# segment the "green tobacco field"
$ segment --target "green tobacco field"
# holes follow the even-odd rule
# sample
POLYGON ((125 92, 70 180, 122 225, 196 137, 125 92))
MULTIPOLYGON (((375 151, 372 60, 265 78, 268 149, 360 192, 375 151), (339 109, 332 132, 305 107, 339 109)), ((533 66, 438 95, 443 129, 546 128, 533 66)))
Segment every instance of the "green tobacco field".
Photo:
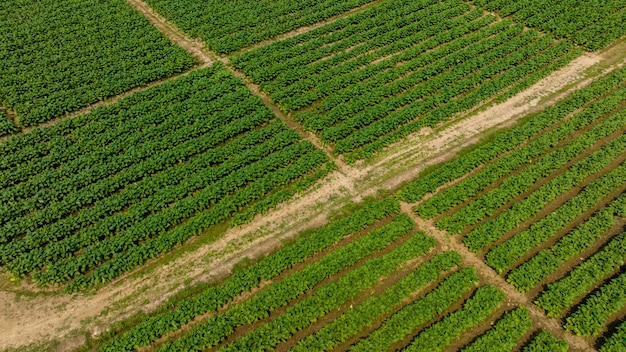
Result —
POLYGON ((623 1, 379 0, 306 1, 126 0, 5 0, 0 8, 0 233, 0 351, 626 351, 626 5, 623 1))

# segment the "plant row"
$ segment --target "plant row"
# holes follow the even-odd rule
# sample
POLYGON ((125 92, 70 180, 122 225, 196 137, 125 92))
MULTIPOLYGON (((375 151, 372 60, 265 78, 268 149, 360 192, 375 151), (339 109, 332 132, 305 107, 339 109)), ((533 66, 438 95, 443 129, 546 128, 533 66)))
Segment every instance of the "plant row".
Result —
POLYGON ((233 62, 261 86, 283 110, 294 111, 314 105, 313 109, 304 111, 294 116, 308 128, 318 131, 323 140, 335 144, 335 153, 347 154, 350 160, 366 157, 390 142, 425 126, 432 126, 493 96, 571 52, 571 45, 564 43, 556 43, 550 38, 533 31, 522 32, 522 28, 507 21, 494 22, 494 16, 487 16, 456 1, 445 1, 424 6, 412 4, 386 10, 397 15, 389 19, 386 11, 380 10, 376 17, 353 21, 331 32, 320 29, 326 36, 303 35, 302 39, 292 38, 270 45, 274 50, 260 48, 235 57, 233 62), (404 6, 422 6, 417 12, 405 11, 404 6), (364 22, 372 23, 371 27, 362 27, 364 22))
POLYGON ((518 344, 520 340, 524 335, 532 326, 530 316, 527 308, 517 308, 504 314, 503 317, 496 321, 490 329, 467 346, 462 349, 463 352, 499 351, 513 351, 518 344))
MULTIPOLYGON (((237 326, 249 324, 269 316, 269 312, 286 305, 291 301, 312 288, 318 283, 333 274, 356 263, 359 259, 376 252, 387 246, 412 229, 413 225, 412 221, 406 216, 401 215, 393 222, 378 230, 374 230, 367 236, 329 254, 320 261, 310 265, 258 293, 243 303, 232 307, 224 313, 210 318, 196 325, 183 336, 173 342, 163 345, 160 350, 165 351, 188 351, 203 350, 216 345, 232 334, 237 326)), ((380 276, 390 273, 400 265, 408 260, 421 255, 435 245, 434 239, 418 233, 389 252, 381 256, 369 259, 356 269, 365 281, 375 280, 380 276)), ((318 288, 315 292, 326 292, 323 287, 334 286, 344 277, 350 278, 351 271, 337 281, 318 288)), ((355 282, 353 278, 349 281, 358 286, 355 282)))
POLYGON ((538 158, 555 146, 564 143, 572 133, 583 129, 597 121, 602 111, 606 112, 611 106, 617 107, 622 97, 626 93, 626 89, 621 89, 607 97, 595 102, 581 113, 576 114, 546 133, 539 135, 536 139, 488 164, 476 173, 471 175, 458 183, 439 192, 419 206, 415 208, 415 212, 422 218, 429 219, 441 214, 453 207, 458 205, 470 198, 475 196, 492 184, 508 174, 530 163, 537 162, 538 158))
MULTIPOLYGON (((609 117, 579 137, 541 157, 518 173, 506 178, 495 188, 487 193, 480 196, 452 214, 443 218, 437 223, 437 227, 448 231, 454 234, 460 233, 466 226, 474 224, 486 217, 491 216, 501 207, 530 189, 538 181, 553 174, 557 170, 588 150, 599 141, 614 132, 622 128, 623 124, 626 120, 626 111, 609 117)), ((598 109, 586 110, 585 114, 592 120, 599 118, 604 114, 614 109, 619 104, 616 100, 613 104, 602 104, 598 109)), ((489 242, 480 238, 474 238, 474 234, 470 233, 467 238, 466 243, 473 251, 485 247, 489 242)), ((499 234, 490 234, 494 237, 499 234)))
POLYGON ((559 317, 579 298, 583 296, 606 277, 610 275, 618 268, 624 265, 626 258, 626 233, 623 233, 611 239, 604 247, 583 262, 572 269, 566 276, 555 282, 548 284, 547 288, 543 291, 536 301, 537 305, 546 310, 548 316, 559 317))
POLYGON ((619 157, 626 148, 626 136, 621 136, 574 164, 565 171, 542 185, 526 197, 492 219, 473 229, 464 239, 464 243, 473 251, 478 251, 490 243, 498 239, 508 231, 512 230, 519 224, 540 212, 547 204, 566 192, 577 186, 588 177, 599 172, 619 157))
POLYGON ((148 0, 148 4, 191 36, 202 39, 210 49, 222 54, 229 53, 263 41, 298 28, 314 24, 368 3, 373 0, 366 0, 318 1, 306 0, 296 3, 283 0, 277 1, 262 0, 252 4, 242 0, 238 0, 227 3, 207 2, 196 0, 184 0, 175 4, 162 0, 148 0))
POLYGON ((562 121, 570 114, 580 108, 596 100, 620 86, 626 79, 626 69, 619 69, 606 76, 599 79, 588 86, 573 93, 568 97, 555 105, 529 117, 524 123, 514 127, 510 130, 499 133, 486 142, 450 161, 437 166, 436 168, 430 169, 416 180, 403 187, 397 194, 398 198, 410 203, 415 203, 429 193, 433 193, 441 186, 460 177, 485 164, 489 164, 496 158, 517 148, 524 143, 538 135, 542 135, 542 131, 562 121))
POLYGON ((379 351, 386 350, 395 343, 402 340, 409 335, 418 327, 428 322, 447 311, 454 303, 458 301, 469 291, 476 285, 479 280, 473 268, 463 268, 448 277, 432 291, 427 294, 416 301, 404 307, 386 320, 380 327, 351 347, 349 351, 379 351))
POLYGON ((523 352, 566 352, 569 350, 569 346, 567 342, 563 340, 557 338, 553 336, 549 331, 542 330, 533 337, 529 344, 524 347, 523 352))
POLYGON ((146 318, 122 335, 105 344, 100 350, 107 351, 129 351, 141 346, 146 346, 167 333, 175 330, 188 323, 196 317, 210 312, 214 312, 237 296, 258 286, 261 281, 273 280, 284 271, 322 251, 338 241, 371 225, 384 218, 398 213, 400 208, 398 203, 390 199, 383 199, 369 204, 349 216, 336 220, 305 237, 297 239, 294 244, 282 248, 251 266, 237 271, 220 285, 210 287, 193 297, 175 303, 172 309, 146 318))
MULTIPOLYGON (((257 328, 238 338, 233 342, 220 348, 219 351, 231 351, 254 350, 273 348, 279 344, 293 338, 294 334, 304 329, 314 322, 322 318, 333 310, 338 310, 346 303, 365 293, 367 288, 371 287, 385 277, 395 272, 401 262, 394 259, 394 255, 392 254, 369 260, 361 266, 349 272, 338 280, 318 289, 313 295, 296 303, 274 320, 257 328)), ((416 241, 410 240, 412 246, 420 249, 417 254, 429 247, 424 246, 425 239, 421 238, 416 241)), ((406 258, 399 253, 397 258, 406 258)))
POLYGON ((462 334, 482 321, 486 320, 501 304, 504 300, 504 293, 493 286, 487 285, 477 289, 473 296, 464 303, 462 309, 456 311, 445 317, 440 321, 430 326, 420 333, 415 338, 405 349, 407 352, 428 351, 443 351, 455 340, 462 334))
POLYGON ((545 217, 531 225, 529 229, 519 233, 494 248, 487 254, 485 262, 499 272, 505 271, 526 253, 547 241, 568 224, 615 191, 619 191, 626 182, 626 162, 585 187, 582 191, 545 217))
POLYGON ((0 49, 2 75, 0 79, 0 101, 2 105, 13 110, 18 117, 17 121, 20 126, 32 126, 61 116, 107 98, 170 75, 182 72, 195 64, 195 59, 184 50, 174 45, 149 23, 147 19, 122 0, 115 0, 104 3, 96 0, 83 1, 79 4, 70 4, 49 0, 26 4, 18 0, 10 0, 0 11, 0 30, 5 34, 0 49))
POLYGON ((426 285, 440 277, 442 271, 450 270, 452 267, 460 264, 462 258, 455 252, 446 252, 437 255, 397 282, 380 294, 369 298, 360 304, 352 308, 333 321, 325 325, 318 331, 300 340, 290 351, 324 351, 331 350, 337 345, 343 342, 360 331, 367 326, 371 326, 379 316, 392 312, 395 307, 399 305, 413 293, 418 291, 426 285))
POLYGON ((568 39, 579 45, 583 45, 590 50, 600 49, 626 34, 626 4, 619 0, 601 1, 591 1, 581 4, 574 0, 568 0, 557 3, 552 3, 546 0, 538 1, 518 1, 513 3, 500 0, 473 0, 474 3, 490 11, 498 11, 503 17, 510 16, 527 24, 532 27, 550 32, 559 37, 568 39))

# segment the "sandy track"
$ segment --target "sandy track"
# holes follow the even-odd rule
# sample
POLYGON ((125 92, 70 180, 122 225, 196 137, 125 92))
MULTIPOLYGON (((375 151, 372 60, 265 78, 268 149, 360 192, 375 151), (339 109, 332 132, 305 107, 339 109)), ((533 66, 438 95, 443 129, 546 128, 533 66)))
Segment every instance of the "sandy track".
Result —
MULTIPOLYGON (((302 230, 324 224, 328 215, 332 215, 345 204, 384 191, 394 190, 403 183, 416 177, 424 168, 451 158, 460 149, 477 141, 484 132, 494 128, 512 125, 518 118, 552 104, 572 91, 589 84, 592 80, 584 77, 590 67, 600 63, 609 71, 624 63, 623 53, 626 43, 621 47, 611 49, 601 55, 586 54, 511 99, 468 117, 462 117, 446 129, 416 133, 388 148, 371 161, 353 167, 340 164, 340 168, 304 195, 298 196, 266 214, 239 228, 232 228, 218 241, 201 246, 143 275, 125 275, 92 295, 75 294, 70 296, 39 294, 19 295, 17 291, 38 291, 27 283, 17 286, 3 285, 0 295, 0 348, 21 346, 44 341, 51 338, 67 339, 72 330, 83 330, 96 336, 114 322, 129 316, 140 310, 151 311, 185 285, 208 280, 227 275, 240 258, 246 257, 256 258, 280 245, 280 240, 290 238, 302 230)), ((166 22, 139 0, 128 0, 150 19, 158 22, 166 33, 177 33, 166 22)), ((70 350, 83 341, 79 338, 60 348, 70 350)), ((547 319, 546 326, 556 330, 558 323, 547 319)), ((574 347, 584 346, 583 342, 573 339, 574 347)), ((512 289, 505 291, 512 296, 519 294, 512 289)), ((212 59, 218 57, 201 49, 212 59)), ((182 36, 185 42, 194 43, 191 39, 182 36)))

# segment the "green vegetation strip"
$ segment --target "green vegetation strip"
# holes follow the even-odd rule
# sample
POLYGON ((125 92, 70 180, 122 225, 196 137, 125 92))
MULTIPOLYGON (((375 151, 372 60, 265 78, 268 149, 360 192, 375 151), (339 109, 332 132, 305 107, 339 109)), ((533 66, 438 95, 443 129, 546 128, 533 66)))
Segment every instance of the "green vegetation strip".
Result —
POLYGON ((513 351, 521 339, 532 326, 532 323, 527 308, 523 307, 505 313, 503 317, 498 320, 493 327, 466 347, 462 349, 463 352, 506 351, 513 351))
MULTIPOLYGON (((162 346, 161 351, 185 351, 206 349, 218 344, 235 331, 236 327, 251 323, 268 317, 270 312, 289 303, 324 279, 355 263, 360 259, 384 248, 412 229, 413 223, 406 214, 397 217, 395 221, 378 230, 374 230, 367 236, 328 255, 320 261, 311 265, 275 284, 261 291, 247 301, 231 308, 224 313, 210 318, 195 326, 181 338, 162 346)), ((367 260, 360 268, 367 268, 362 270, 356 269, 368 283, 372 276, 377 277, 391 273, 395 268, 408 260, 423 254, 435 245, 434 239, 418 233, 407 240, 392 251, 379 257, 367 260)), ((351 277, 350 282, 359 287, 353 280, 352 276, 349 272, 345 277, 351 277)), ((317 292, 327 292, 323 285, 317 292)))
POLYGON ((307 236, 299 239, 292 245, 283 248, 248 268, 237 271, 221 285, 212 287, 192 298, 186 299, 176 303, 174 309, 147 318, 119 337, 105 344, 100 350, 105 351, 130 351, 137 347, 146 346, 168 332, 173 331, 188 323, 196 317, 210 312, 214 312, 240 294, 258 286, 259 282, 273 279, 286 270, 330 246, 344 237, 373 224, 377 221, 391 215, 399 213, 400 207, 396 201, 388 199, 371 203, 362 209, 347 217, 337 220, 307 236))
POLYGON ((597 240, 609 229, 616 224, 615 215, 617 215, 616 208, 622 207, 626 207, 626 195, 622 195, 608 206, 604 208, 559 240, 556 244, 549 248, 543 250, 515 269, 508 275, 507 281, 514 285, 520 291, 525 292, 531 289, 548 276, 557 270, 563 263, 581 253, 593 244, 597 240))
POLYGON ((303 352, 314 351, 326 351, 331 350, 338 344, 342 343, 365 327, 371 325, 378 316, 388 313, 404 299, 440 276, 442 271, 448 270, 462 261, 459 254, 455 252, 445 252, 437 255, 429 261, 421 265, 414 271, 387 289, 379 295, 370 298, 351 309, 315 333, 299 341, 291 350, 303 352))
MULTIPOLYGON (((306 328, 313 322, 321 318, 333 310, 339 309, 341 305, 361 294, 365 293, 365 289, 373 285, 386 275, 393 273, 398 267, 398 262, 393 260, 391 256, 382 256, 382 257, 370 260, 360 267, 348 273, 337 281, 329 284, 317 290, 314 295, 291 306, 279 317, 239 338, 230 344, 219 349, 219 351, 249 351, 273 348, 281 342, 286 341, 297 332, 306 328)), ((411 246, 424 250, 429 247, 423 244, 429 242, 418 236, 416 240, 409 240, 411 246)))
POLYGON ((433 325, 421 332, 403 351, 412 352, 423 351, 425 352, 442 351, 456 339, 460 337, 462 333, 489 317, 500 305, 504 300, 504 293, 493 286, 489 285, 478 288, 474 295, 464 303, 462 309, 452 313, 433 325))
POLYGON ((544 184, 522 200, 514 204, 509 208, 494 218, 473 229, 464 239, 464 243, 468 246, 471 251, 477 251, 499 238, 508 231, 513 229, 519 224, 540 212, 549 202, 580 184, 584 179, 600 171, 612 162, 626 150, 626 134, 609 143, 573 165, 563 172, 544 184))
POLYGON ((595 254, 579 265, 574 268, 568 275, 556 282, 549 284, 547 288, 539 297, 536 302, 540 307, 546 310, 548 316, 558 317, 567 309, 570 307, 577 298, 582 296, 596 285, 602 279, 624 264, 626 260, 626 233, 622 233, 611 240, 608 244, 595 254))
POLYGON ((598 351, 602 352, 619 352, 626 351, 626 322, 624 322, 619 325, 614 333, 608 338, 606 340, 598 351))
POLYGON ((523 348, 523 352, 567 352, 569 348, 568 342, 554 337, 551 333, 544 330, 541 330, 539 334, 538 334, 532 339, 528 345, 523 348))
POLYGON ((51 0, 32 2, 21 0, 6 0, 0 10, 0 31, 3 35, 0 51, 0 101, 4 106, 13 110, 18 117, 17 122, 20 126, 31 126, 48 121, 105 99, 168 76, 185 71, 196 63, 195 59, 183 49, 174 45, 166 38, 144 17, 123 0, 70 2, 51 0))
POLYGON ((485 262, 500 273, 506 270, 527 252, 549 240, 561 229, 604 198, 617 191, 626 183, 626 162, 618 167, 585 187, 581 192, 544 218, 531 225, 529 229, 518 234, 498 245, 487 254, 485 262))
POLYGON ((478 167, 489 162, 502 154, 515 149, 521 144, 552 125, 566 118, 569 114, 620 86, 626 79, 626 68, 617 70, 582 89, 577 91, 553 107, 548 107, 541 112, 531 116, 529 120, 503 133, 499 133, 491 140, 482 145, 427 172, 416 180, 402 188, 397 194, 398 198, 407 202, 412 203, 419 201, 425 194, 433 192, 439 187, 460 177, 478 167))
POLYGON ((585 300, 571 315, 566 318, 564 328, 581 336, 596 336, 602 332, 605 328, 609 318, 614 314, 622 310, 626 305, 626 273, 623 273, 604 285, 596 292, 585 300))
MULTIPOLYGON (((492 215, 501 207, 529 189, 534 184, 543 178, 548 176, 591 147, 601 139, 623 128, 626 118, 626 109, 610 117, 581 136, 562 147, 555 150, 540 158, 533 163, 516 174, 507 178, 496 188, 481 196, 453 214, 443 218, 436 224, 438 228, 447 230, 451 233, 460 233, 465 226, 472 225, 484 218, 492 215)), ((596 105, 582 113, 592 120, 598 118, 616 108, 622 101, 614 100, 596 105)), ((481 241, 474 244, 471 233, 467 239, 466 244, 476 250, 484 247, 489 244, 481 241)))
POLYGON ((626 92, 626 87, 594 103, 590 107, 566 120, 554 129, 540 135, 537 139, 485 166, 482 170, 454 185, 439 192, 419 206, 415 208, 415 212, 424 219, 430 219, 474 196, 502 177, 519 168, 532 162, 539 161, 535 159, 567 138, 573 133, 584 128, 598 119, 602 114, 619 105, 626 92))
POLYGON ((400 341, 420 326, 437 317, 448 309, 476 284, 479 280, 473 268, 464 268, 450 276, 431 292, 411 304, 406 306, 386 320, 379 328, 353 346, 349 351, 383 351, 387 349, 396 342, 400 341))

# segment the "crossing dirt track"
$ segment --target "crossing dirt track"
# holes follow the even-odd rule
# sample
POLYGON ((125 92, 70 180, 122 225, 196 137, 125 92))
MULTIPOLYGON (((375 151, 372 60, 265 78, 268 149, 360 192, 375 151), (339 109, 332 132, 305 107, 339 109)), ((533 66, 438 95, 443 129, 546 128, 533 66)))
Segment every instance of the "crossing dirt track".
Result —
POLYGON ((626 25, 626 7, 618 0, 579 6, 568 0, 551 7, 543 0, 526 1, 528 9, 499 1, 440 0, 242 1, 223 3, 194 0, 114 0, 109 3, 11 0, 0 6, 0 77, 0 351, 261 351, 398 351, 626 351, 626 25))

